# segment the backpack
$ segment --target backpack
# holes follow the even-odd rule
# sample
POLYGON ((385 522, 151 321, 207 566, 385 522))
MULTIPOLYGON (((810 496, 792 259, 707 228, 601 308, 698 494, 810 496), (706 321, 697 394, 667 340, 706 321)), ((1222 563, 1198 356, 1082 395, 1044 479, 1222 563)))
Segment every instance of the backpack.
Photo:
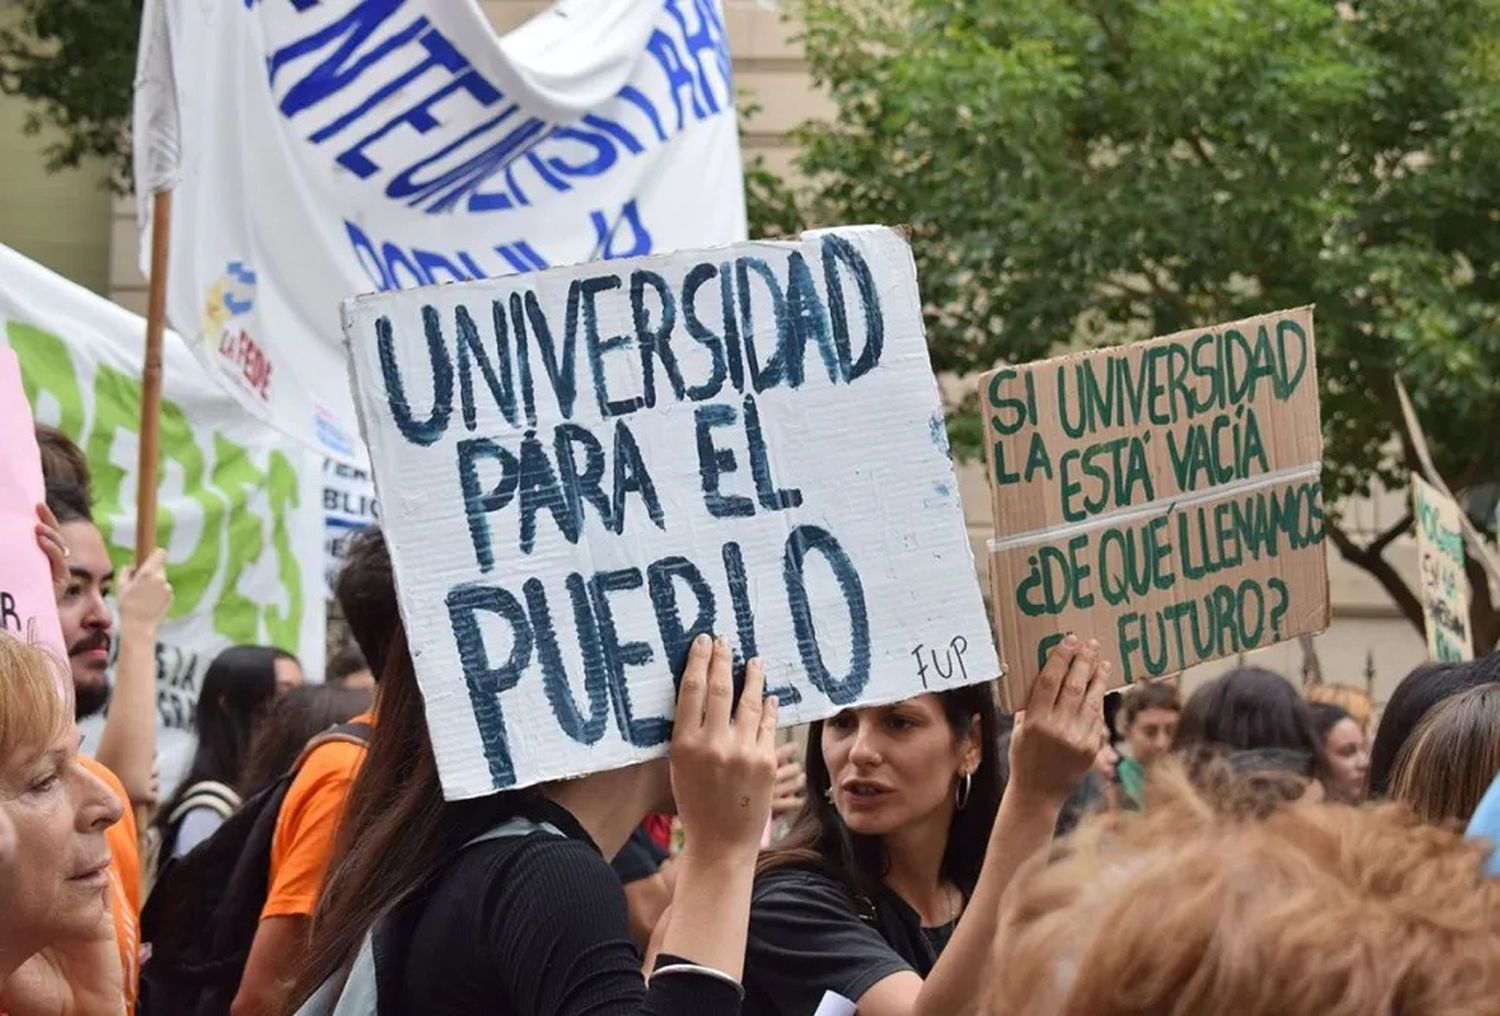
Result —
POLYGON ((166 859, 141 915, 141 939, 149 953, 141 969, 137 1012, 142 1016, 223 1016, 228 1013, 240 982, 267 894, 272 843, 280 809, 297 771, 315 749, 332 741, 367 745, 372 727, 367 723, 340 724, 311 739, 290 771, 269 787, 249 799, 208 838, 184 856, 166 859))
MULTIPOLYGON (((404 952, 392 942, 389 919, 377 923, 364 937, 346 977, 342 970, 327 978, 292 1016, 378 1016, 390 1012, 397 985, 391 982, 393 973, 383 957, 404 952), (385 1006, 380 1005, 382 996, 387 1000, 385 1006)), ((526 836, 539 831, 565 838, 565 834, 550 823, 536 821, 524 816, 514 816, 464 843, 460 852, 480 843, 505 838, 526 836)))
POLYGON ((225 821, 243 804, 243 800, 233 788, 217 781, 205 780, 192 784, 184 793, 182 798, 166 817, 161 827, 153 825, 144 837, 145 871, 150 881, 147 886, 147 896, 165 862, 174 852, 183 818, 191 811, 198 808, 208 808, 225 821))

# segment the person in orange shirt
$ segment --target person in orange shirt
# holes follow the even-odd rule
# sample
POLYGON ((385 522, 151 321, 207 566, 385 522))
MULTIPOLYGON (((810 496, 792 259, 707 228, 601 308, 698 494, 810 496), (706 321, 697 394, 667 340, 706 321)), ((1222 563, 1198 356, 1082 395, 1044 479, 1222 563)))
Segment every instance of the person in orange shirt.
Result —
MULTIPOLYGON (((333 740, 317 747, 304 759, 283 800, 273 835, 267 897, 238 992, 231 1007, 231 1016, 268 1016, 285 1011, 293 973, 303 952, 337 834, 344 803, 366 754, 363 745, 333 740)), ((378 679, 384 664, 391 635, 400 628, 391 566, 382 531, 371 526, 346 542, 343 563, 335 584, 335 594, 353 636, 378 679)), ((375 708, 351 722, 374 724, 379 701, 378 684, 375 708)))
POLYGON ((123 977, 123 990, 127 1014, 134 1011, 139 984, 140 952, 141 868, 137 825, 124 787, 112 771, 88 756, 80 754, 77 759, 81 766, 106 785, 121 804, 121 818, 103 832, 109 851, 109 905, 123 977))

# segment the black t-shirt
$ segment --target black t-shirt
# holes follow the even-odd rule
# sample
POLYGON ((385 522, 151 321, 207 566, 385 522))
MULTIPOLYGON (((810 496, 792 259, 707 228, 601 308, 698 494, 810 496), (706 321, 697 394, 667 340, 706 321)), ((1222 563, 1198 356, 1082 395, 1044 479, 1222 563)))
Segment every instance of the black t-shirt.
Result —
POLYGON ((529 817, 555 826, 564 836, 544 831, 483 842, 463 850, 430 887, 402 909, 392 927, 389 955, 400 959, 393 979, 399 984, 397 1014, 406 1015, 483 1013, 487 1016, 621 1016, 639 1014, 666 1016, 731 1016, 741 1010, 733 984, 703 975, 675 974, 654 978, 648 991, 641 973, 642 960, 631 940, 626 901, 618 878, 580 824, 563 808, 550 803, 532 810, 529 817))
POLYGON ((759 875, 753 892, 744 980, 746 995, 743 1011, 748 1016, 809 1016, 829 990, 854 1002, 883 978, 909 969, 925 979, 953 930, 953 924, 923 929, 918 914, 896 895, 882 888, 874 898, 860 898, 843 881, 826 871, 790 866, 759 875))

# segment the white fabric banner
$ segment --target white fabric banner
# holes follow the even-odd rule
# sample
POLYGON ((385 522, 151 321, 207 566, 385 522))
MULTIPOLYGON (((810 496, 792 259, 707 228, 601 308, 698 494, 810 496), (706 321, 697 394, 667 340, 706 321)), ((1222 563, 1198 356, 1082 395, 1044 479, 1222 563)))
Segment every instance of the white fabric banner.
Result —
MULTIPOLYGON (((298 654, 310 679, 322 679, 326 619, 323 570, 318 566, 324 526, 321 459, 241 410, 204 372, 177 334, 165 335, 158 538, 168 552, 168 573, 175 599, 158 641, 159 750, 164 793, 169 793, 189 762, 193 744, 193 715, 204 672, 218 651, 235 644, 273 644, 298 654)), ((23 384, 37 420, 59 427, 84 449, 92 470, 95 518, 117 569, 133 557, 144 320, 0 245, 0 339, 19 356, 23 384)))
POLYGON ((143 268, 148 262, 150 193, 170 186, 174 192, 167 313, 203 363, 250 412, 341 461, 363 465, 340 345, 338 301, 358 293, 536 270, 544 267, 737 241, 746 228, 728 43, 718 0, 580 0, 559 3, 501 39, 473 0, 270 0, 241 3, 147 0, 137 79, 135 125, 143 268))

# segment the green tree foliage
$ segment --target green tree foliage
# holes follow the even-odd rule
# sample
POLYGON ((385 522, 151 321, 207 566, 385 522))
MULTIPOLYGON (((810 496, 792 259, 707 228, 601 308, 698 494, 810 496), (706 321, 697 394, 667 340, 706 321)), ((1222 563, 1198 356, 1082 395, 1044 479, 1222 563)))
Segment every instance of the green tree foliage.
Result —
POLYGON ((24 128, 33 135, 48 127, 57 128, 56 138, 47 148, 48 168, 53 171, 76 167, 89 158, 103 159, 111 174, 111 182, 118 190, 127 186, 130 176, 128 123, 142 0, 8 0, 0 22, 0 91, 33 101, 24 128))
MULTIPOLYGON (((1410 454, 1389 454, 1404 441, 1393 385, 1398 370, 1412 391, 1444 475, 1457 490, 1500 480, 1500 6, 1492 0, 891 0, 805 0, 805 42, 814 77, 838 105, 838 118, 802 129, 802 171, 816 184, 803 197, 810 220, 908 222, 913 230, 935 367, 963 372, 1040 357, 1062 346, 1123 341, 1302 304, 1315 303, 1329 500, 1405 485, 1410 454)), ((1329 533, 1346 557, 1370 571, 1414 623, 1421 623, 1418 600, 1381 554, 1407 521, 1363 546, 1337 523, 1329 533)), ((1485 582, 1475 572, 1475 644, 1491 647, 1500 631, 1485 582)), ((976 449, 982 432, 970 419, 954 426, 954 441, 976 449)))

